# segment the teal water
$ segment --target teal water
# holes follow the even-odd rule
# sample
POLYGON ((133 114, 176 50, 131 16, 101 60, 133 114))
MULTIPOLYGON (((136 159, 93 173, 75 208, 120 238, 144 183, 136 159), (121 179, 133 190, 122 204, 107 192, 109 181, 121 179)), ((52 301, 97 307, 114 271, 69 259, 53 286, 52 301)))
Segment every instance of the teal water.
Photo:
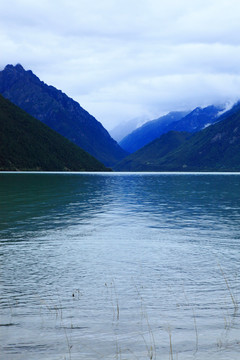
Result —
POLYGON ((239 291, 240 287, 240 174, 124 174, 110 173, 87 174, 0 173, 0 342, 2 358, 8 360, 121 359, 238 360, 240 351, 239 291))

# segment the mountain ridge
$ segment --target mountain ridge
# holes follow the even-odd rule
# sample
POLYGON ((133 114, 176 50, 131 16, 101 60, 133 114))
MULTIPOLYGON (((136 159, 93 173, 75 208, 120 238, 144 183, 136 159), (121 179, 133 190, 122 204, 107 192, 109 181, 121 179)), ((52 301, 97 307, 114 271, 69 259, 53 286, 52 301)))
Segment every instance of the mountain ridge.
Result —
POLYGON ((0 137, 0 170, 3 171, 55 171, 105 171, 109 170, 102 164, 92 156, 70 141, 24 111, 0 95, 0 124, 1 128, 0 137))
POLYGON ((106 165, 110 166, 124 158, 127 154, 109 134, 102 124, 80 106, 80 104, 66 95, 66 94, 52 86, 46 84, 42 81, 30 70, 25 70, 19 63, 16 66, 8 65, 0 73, 0 93, 11 101, 34 117, 41 121, 88 152, 106 165))
POLYGON ((157 159, 156 157, 157 149, 162 146, 163 136, 169 136, 170 133, 163 135, 137 152, 128 156, 115 166, 114 170, 121 171, 126 171, 129 165, 128 161, 131 161, 131 171, 138 171, 141 163, 141 171, 240 171, 240 111, 236 105, 235 110, 229 112, 223 116, 222 120, 202 130, 191 135, 177 147, 171 149, 157 159), (144 160, 145 155, 148 151, 148 164, 144 160), (139 160, 139 154, 141 155, 139 160))
POLYGON ((142 147, 149 143, 163 134, 173 130, 176 131, 184 131, 193 133, 199 131, 205 127, 210 125, 215 122, 217 122, 219 117, 218 114, 223 110, 223 106, 218 106, 210 105, 204 108, 198 107, 189 112, 171 112, 166 115, 155 120, 150 121, 146 123, 141 127, 137 129, 123 139, 119 144, 127 151, 131 153, 137 151, 142 147), (174 116, 176 117, 174 120, 174 116))
POLYGON ((139 127, 122 139, 119 143, 124 149, 130 153, 132 153, 138 150, 158 137, 163 134, 162 128, 167 126, 172 123, 180 119, 185 116, 188 112, 173 111, 156 119, 149 121, 145 123, 139 127))

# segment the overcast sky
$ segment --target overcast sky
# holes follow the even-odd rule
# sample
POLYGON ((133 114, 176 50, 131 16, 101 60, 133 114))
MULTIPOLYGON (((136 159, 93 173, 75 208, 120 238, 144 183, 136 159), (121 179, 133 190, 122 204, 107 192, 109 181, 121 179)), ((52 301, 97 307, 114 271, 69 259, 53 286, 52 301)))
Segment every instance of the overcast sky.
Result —
POLYGON ((22 64, 26 70, 30 69, 47 84, 55 86, 77 101, 109 130, 119 122, 146 115, 151 119, 169 111, 186 109, 240 99, 240 0, 0 0, 0 42, 1 46, 0 59, 0 69, 4 68, 6 64, 22 64))

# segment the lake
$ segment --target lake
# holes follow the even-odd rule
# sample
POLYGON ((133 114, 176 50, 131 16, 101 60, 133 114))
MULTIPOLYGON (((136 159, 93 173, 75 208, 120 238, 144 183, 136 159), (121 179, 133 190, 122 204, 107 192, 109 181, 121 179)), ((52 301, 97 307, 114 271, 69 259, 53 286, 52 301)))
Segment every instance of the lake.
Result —
POLYGON ((65 360, 101 359, 218 360, 239 359, 240 347, 239 294, 240 282, 240 174, 124 173, 0 173, 0 180, 0 270, 0 334, 1 352, 3 360, 65 360))

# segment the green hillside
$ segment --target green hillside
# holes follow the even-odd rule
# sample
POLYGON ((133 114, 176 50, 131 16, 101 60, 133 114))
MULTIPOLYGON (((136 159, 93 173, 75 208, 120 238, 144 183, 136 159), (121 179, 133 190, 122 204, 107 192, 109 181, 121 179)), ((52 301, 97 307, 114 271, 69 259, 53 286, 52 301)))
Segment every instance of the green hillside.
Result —
POLYGON ((134 153, 128 156, 119 163, 118 163, 114 169, 118 171, 158 171, 159 160, 167 154, 180 146, 185 140, 192 135, 186 132, 182 132, 170 131, 159 138, 153 141, 134 153))
POLYGON ((169 154, 161 160, 160 166, 165 169, 183 171, 240 171, 240 112, 237 112, 226 119, 216 124, 209 127, 193 136, 181 146, 177 149, 169 154))
POLYGON ((0 171, 23 170, 56 171, 107 171, 106 167, 93 157, 80 148, 39 121, 32 117, 22 110, 0 95, 0 171))

